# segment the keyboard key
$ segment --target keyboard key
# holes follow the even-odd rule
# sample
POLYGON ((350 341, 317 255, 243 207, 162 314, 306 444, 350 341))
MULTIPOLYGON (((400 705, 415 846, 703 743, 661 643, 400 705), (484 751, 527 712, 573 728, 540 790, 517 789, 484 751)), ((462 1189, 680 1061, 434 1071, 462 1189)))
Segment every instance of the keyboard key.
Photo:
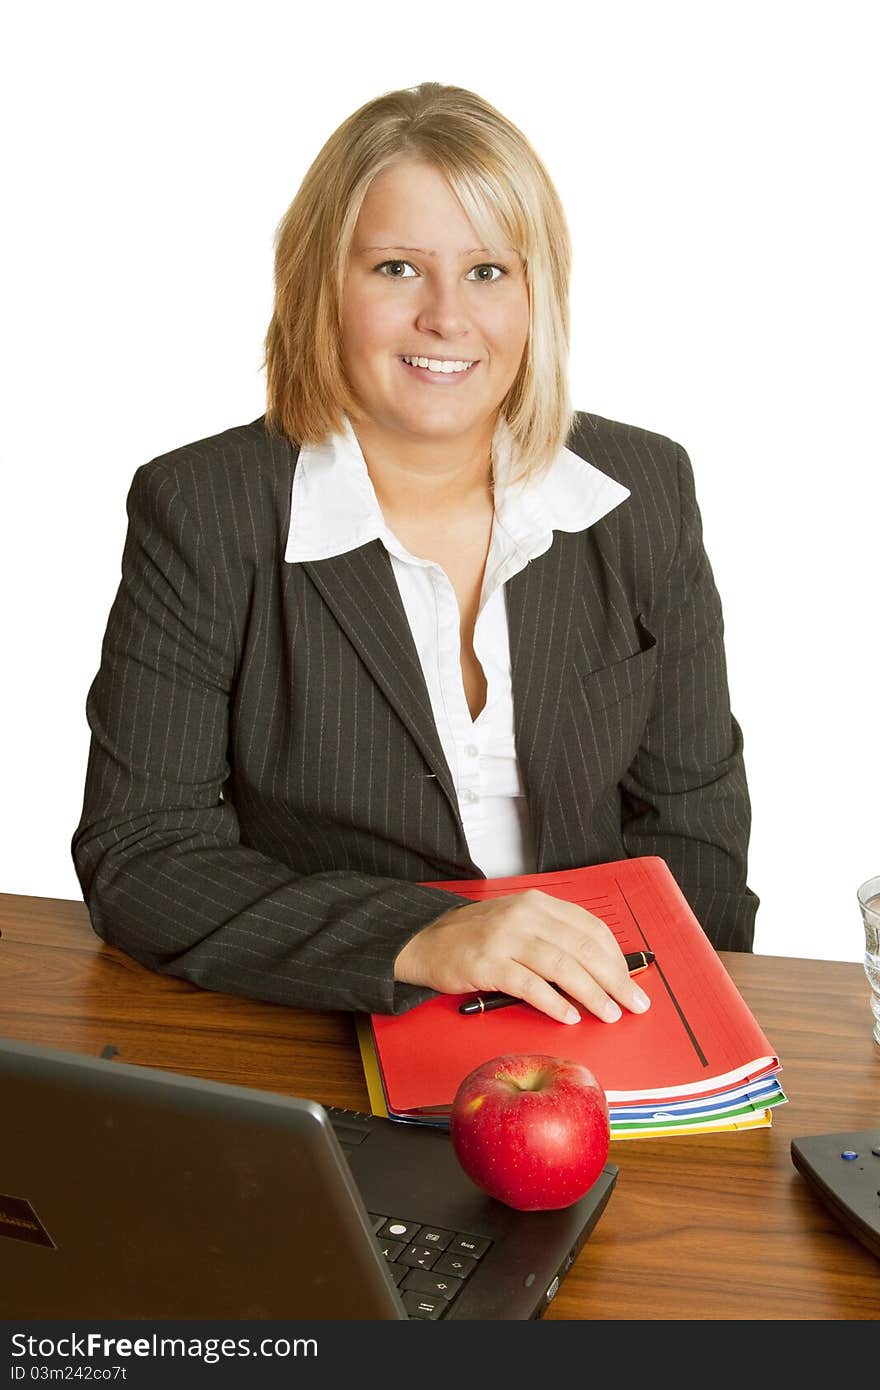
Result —
POLYGON ((428 1247, 413 1245, 399 1256, 399 1262, 414 1267, 431 1269, 441 1253, 428 1247))
POLYGON ((454 1232, 424 1225, 419 1231, 416 1238, 416 1243, 445 1250, 454 1237, 454 1232))
POLYGON ((438 1319, 442 1317, 448 1306, 447 1301, 440 1296, 409 1291, 403 1293, 402 1298, 407 1312, 410 1317, 425 1319, 438 1319))
POLYGON ((387 1261, 391 1262, 395 1260, 402 1250, 405 1248, 402 1242, 380 1240, 378 1244, 379 1251, 387 1261))
POLYGON ((434 1274, 447 1274, 456 1276, 465 1280, 477 1267, 478 1263, 476 1259, 464 1254, 454 1254, 448 1251, 443 1253, 432 1267, 434 1274))
POLYGON ((393 1263, 388 1263, 388 1271, 394 1283, 399 1286, 407 1275, 413 1272, 407 1266, 393 1263))
POLYGON ((413 1290, 422 1293, 438 1294, 449 1302, 453 1299, 463 1284, 463 1280, 449 1275, 444 1276, 436 1274, 436 1270, 430 1272, 422 1269, 412 1269, 408 1271, 401 1287, 405 1290, 413 1290))
POLYGON ((377 1234, 383 1238, 388 1238, 405 1243, 413 1242, 420 1228, 421 1223, 407 1221, 396 1218, 391 1218, 379 1230, 377 1234))
POLYGON ((466 1234, 458 1234, 448 1247, 451 1252, 467 1254, 477 1259, 481 1258, 491 1243, 488 1239, 466 1234))

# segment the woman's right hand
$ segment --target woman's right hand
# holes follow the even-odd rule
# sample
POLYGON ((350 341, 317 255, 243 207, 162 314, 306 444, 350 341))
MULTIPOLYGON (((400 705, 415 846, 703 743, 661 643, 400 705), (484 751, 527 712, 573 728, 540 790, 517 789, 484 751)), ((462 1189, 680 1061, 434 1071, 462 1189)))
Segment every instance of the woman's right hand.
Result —
POLYGON ((453 908, 413 936, 395 959, 394 979, 448 993, 500 991, 521 999, 559 1022, 578 1023, 581 1015, 565 995, 605 1022, 616 1022, 624 1009, 638 1013, 650 1007, 650 1000, 629 976, 624 956, 611 930, 596 916, 577 905, 533 889, 453 908))

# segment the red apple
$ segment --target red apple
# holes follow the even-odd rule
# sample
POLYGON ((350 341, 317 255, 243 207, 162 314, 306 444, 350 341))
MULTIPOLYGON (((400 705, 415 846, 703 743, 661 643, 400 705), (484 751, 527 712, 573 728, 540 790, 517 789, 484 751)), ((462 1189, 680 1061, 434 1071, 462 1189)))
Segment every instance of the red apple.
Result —
POLYGON ((609 1112, 605 1092, 587 1067, 564 1058, 537 1054, 508 1054, 484 1062, 463 1079, 455 1095, 450 1116, 451 1140, 461 1166, 476 1185, 491 1196, 518 1210, 546 1210, 566 1207, 582 1197, 593 1184, 607 1160, 610 1140, 609 1112))

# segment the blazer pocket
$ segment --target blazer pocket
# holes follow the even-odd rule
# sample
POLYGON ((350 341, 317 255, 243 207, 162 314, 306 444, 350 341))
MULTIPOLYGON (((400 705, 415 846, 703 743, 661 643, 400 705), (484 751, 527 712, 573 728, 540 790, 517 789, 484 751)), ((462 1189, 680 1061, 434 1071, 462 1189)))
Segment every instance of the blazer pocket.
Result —
POLYGON ((582 678, 582 690, 593 710, 611 707, 625 700, 641 695, 653 681, 656 673, 658 655, 656 639, 639 619, 638 637, 643 646, 640 650, 606 667, 592 671, 582 678))

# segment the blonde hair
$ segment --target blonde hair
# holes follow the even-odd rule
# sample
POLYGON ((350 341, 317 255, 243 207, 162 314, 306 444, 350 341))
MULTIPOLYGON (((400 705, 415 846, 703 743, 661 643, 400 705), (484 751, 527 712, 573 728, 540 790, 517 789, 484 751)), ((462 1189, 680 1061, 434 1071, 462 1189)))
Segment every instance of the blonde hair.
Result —
POLYGON ((357 403, 342 367, 340 336, 342 296, 352 238, 364 198, 373 179, 384 169, 406 158, 424 160, 442 172, 476 231, 490 246, 500 231, 523 260, 530 305, 529 336, 520 369, 501 406, 518 462, 516 477, 540 471, 566 441, 572 422, 568 388, 570 237, 561 201, 539 157, 519 130, 486 101, 466 89, 425 82, 372 99, 349 116, 328 139, 307 172, 275 235, 275 308, 266 337, 264 366, 267 374, 266 427, 298 443, 316 442, 343 428, 343 414, 357 412, 357 403))

